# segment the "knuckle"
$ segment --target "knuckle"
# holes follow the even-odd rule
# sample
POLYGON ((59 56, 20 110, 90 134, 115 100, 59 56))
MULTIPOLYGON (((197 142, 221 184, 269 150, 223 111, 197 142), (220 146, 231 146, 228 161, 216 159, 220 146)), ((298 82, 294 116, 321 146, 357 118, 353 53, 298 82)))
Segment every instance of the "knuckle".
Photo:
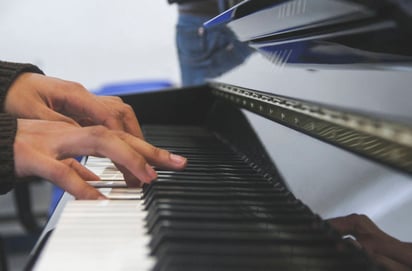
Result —
POLYGON ((360 227, 361 225, 365 225, 369 220, 369 219, 366 215, 362 214, 353 213, 353 214, 348 215, 349 219, 353 220, 354 224, 356 228, 360 227))
POLYGON ((360 223, 364 224, 369 223, 371 222, 370 218, 366 215, 362 214, 358 216, 360 217, 358 218, 360 223))
POLYGON ((123 100, 118 96, 108 96, 114 101, 123 103, 123 100))
POLYGON ((155 157, 160 157, 162 155, 163 151, 163 150, 157 147, 153 146, 151 150, 152 155, 155 157))
POLYGON ((358 219, 359 219, 359 214, 355 213, 353 213, 349 215, 348 216, 349 219, 355 219, 353 220, 358 219))
POLYGON ((68 158, 61 161, 61 162, 68 166, 68 167, 73 168, 76 166, 76 162, 78 162, 73 158, 68 158))
POLYGON ((123 118, 124 114, 124 112, 120 110, 115 110, 113 111, 112 112, 112 117, 116 119, 121 120, 123 118))
POLYGON ((152 145, 151 151, 151 155, 152 159, 159 161, 164 160, 162 161, 168 160, 169 156, 169 152, 166 150, 153 146, 152 145))
POLYGON ((119 109, 119 110, 122 115, 123 116, 125 116, 129 115, 134 114, 134 111, 132 107, 128 104, 122 104, 119 109))
POLYGON ((129 134, 123 131, 119 130, 116 130, 112 132, 121 139, 123 140, 127 140, 129 136, 129 134))
POLYGON ((107 137, 109 135, 109 131, 105 126, 101 125, 98 125, 90 127, 90 135, 93 137, 107 137))
POLYGON ((67 83, 68 90, 69 89, 73 91, 84 91, 87 89, 80 83, 72 81, 70 81, 68 82, 67 83))
POLYGON ((125 111, 130 112, 134 112, 133 107, 131 105, 127 104, 123 104, 123 107, 125 111))

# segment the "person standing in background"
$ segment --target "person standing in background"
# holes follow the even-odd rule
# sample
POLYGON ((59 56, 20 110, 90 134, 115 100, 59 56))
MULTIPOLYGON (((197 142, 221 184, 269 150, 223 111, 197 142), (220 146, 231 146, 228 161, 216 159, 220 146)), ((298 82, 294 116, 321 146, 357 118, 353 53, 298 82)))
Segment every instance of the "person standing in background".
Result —
POLYGON ((253 51, 248 45, 239 41, 231 30, 224 25, 216 26, 207 30, 203 27, 203 23, 216 16, 221 12, 242 1, 206 0, 168 0, 169 4, 176 3, 178 6, 178 20, 176 28, 176 44, 180 68, 182 85, 184 86, 204 84, 206 78, 213 78, 219 76, 242 63, 253 51))

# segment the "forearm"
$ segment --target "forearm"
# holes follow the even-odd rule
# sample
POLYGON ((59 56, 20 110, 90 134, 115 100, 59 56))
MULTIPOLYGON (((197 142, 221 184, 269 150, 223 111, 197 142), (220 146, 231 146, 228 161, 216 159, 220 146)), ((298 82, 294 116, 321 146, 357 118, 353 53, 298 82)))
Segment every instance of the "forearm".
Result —
POLYGON ((4 112, 4 102, 7 92, 14 81, 19 75, 25 72, 43 73, 39 68, 31 64, 18 63, 14 63, 10 62, 0 61, 0 112, 4 112))

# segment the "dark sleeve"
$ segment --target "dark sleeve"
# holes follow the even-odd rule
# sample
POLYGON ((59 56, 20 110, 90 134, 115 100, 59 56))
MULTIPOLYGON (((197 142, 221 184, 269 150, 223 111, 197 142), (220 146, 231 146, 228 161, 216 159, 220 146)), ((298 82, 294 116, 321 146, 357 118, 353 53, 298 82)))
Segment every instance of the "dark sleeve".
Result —
POLYGON ((39 68, 31 64, 16 63, 0 61, 0 112, 4 112, 4 100, 6 96, 8 90, 11 85, 16 78, 22 73, 26 72, 43 73, 39 68))
POLYGON ((13 188, 15 176, 14 171, 14 155, 13 146, 15 138, 17 127, 17 122, 16 118, 4 113, 0 113, 0 194, 4 194, 8 192, 13 188))

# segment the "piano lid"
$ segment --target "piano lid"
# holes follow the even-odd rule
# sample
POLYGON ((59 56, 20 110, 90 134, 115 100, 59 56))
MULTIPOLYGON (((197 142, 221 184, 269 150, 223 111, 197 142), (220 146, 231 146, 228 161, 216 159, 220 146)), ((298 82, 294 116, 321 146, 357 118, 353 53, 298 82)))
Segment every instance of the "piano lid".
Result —
POLYGON ((400 65, 408 67, 412 61, 412 5, 411 1, 397 0, 319 0, 314 1, 300 0, 250 0, 245 1, 219 16, 205 23, 205 27, 212 27, 217 24, 226 23, 236 34, 240 40, 247 42, 274 63, 278 65, 302 63, 307 64, 382 64, 386 68, 400 65))

